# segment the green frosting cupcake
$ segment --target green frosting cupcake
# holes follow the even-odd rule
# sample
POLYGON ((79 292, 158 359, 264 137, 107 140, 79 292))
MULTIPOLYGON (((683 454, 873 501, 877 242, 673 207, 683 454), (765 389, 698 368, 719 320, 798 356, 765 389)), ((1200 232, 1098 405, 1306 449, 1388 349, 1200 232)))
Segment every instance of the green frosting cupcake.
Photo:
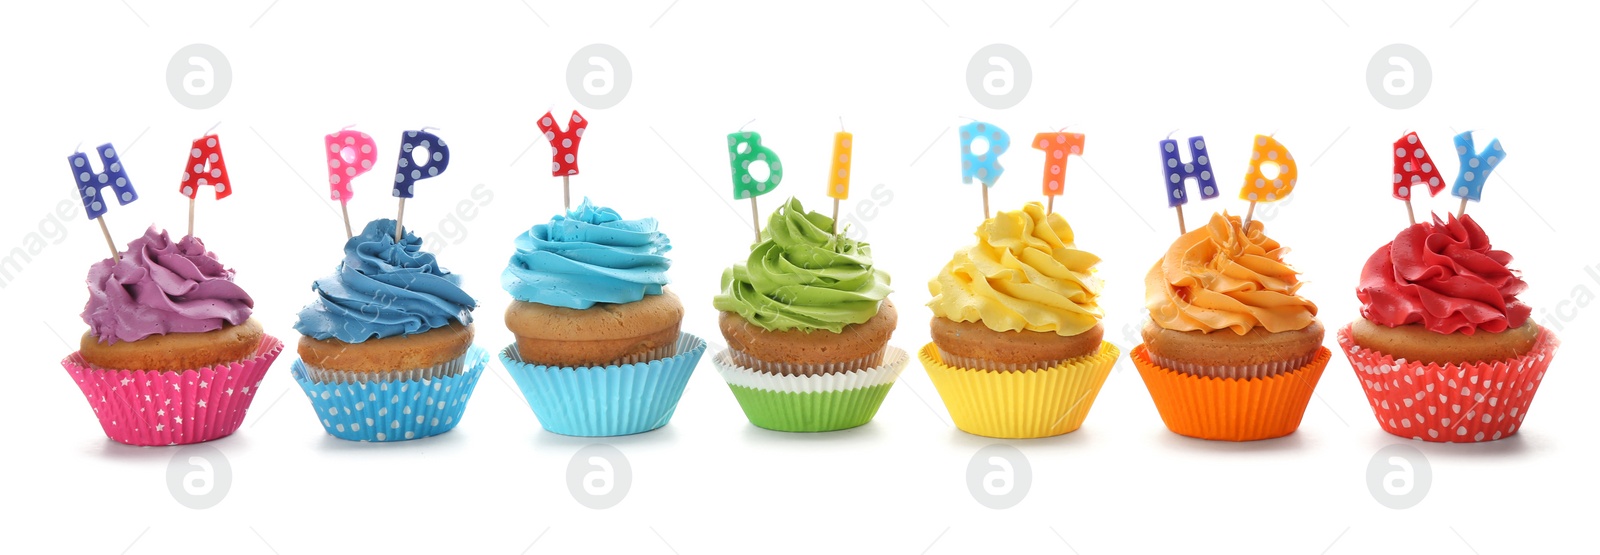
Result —
POLYGON ((878 313, 880 304, 891 292, 889 274, 873 267, 870 244, 832 233, 833 220, 823 214, 806 211, 798 200, 791 198, 773 213, 746 261, 724 271, 721 281, 723 292, 714 298, 714 307, 719 310, 736 313, 749 322, 769 331, 801 330, 808 332, 819 329, 840 333, 846 325, 865 323, 878 313))

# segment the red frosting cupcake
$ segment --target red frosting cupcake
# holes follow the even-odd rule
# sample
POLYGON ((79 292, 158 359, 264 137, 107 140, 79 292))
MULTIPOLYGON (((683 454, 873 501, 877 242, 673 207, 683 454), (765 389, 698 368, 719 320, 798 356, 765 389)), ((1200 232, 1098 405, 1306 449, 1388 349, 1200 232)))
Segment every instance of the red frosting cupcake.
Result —
POLYGON ((1516 297, 1528 287, 1517 271, 1510 269, 1511 255, 1492 248, 1487 235, 1470 216, 1413 224, 1373 254, 1365 265, 1356 294, 1362 303, 1361 317, 1338 333, 1338 339, 1363 385, 1381 428, 1400 436, 1439 442, 1470 442, 1500 439, 1516 432, 1559 342, 1552 333, 1530 320, 1531 308, 1516 297))

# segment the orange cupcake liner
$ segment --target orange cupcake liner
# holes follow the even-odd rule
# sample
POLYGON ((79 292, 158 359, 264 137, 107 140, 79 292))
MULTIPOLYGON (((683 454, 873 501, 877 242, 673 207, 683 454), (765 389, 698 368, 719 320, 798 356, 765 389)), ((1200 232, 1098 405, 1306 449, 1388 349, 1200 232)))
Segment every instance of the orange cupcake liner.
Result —
POLYGON ((1297 369, 1266 378, 1243 379, 1202 377, 1163 367, 1151 361, 1146 345, 1140 344, 1129 355, 1137 367, 1166 426, 1174 433, 1207 440, 1250 441, 1282 437, 1297 430, 1315 388, 1331 356, 1331 350, 1321 346, 1311 362, 1297 369))
POLYGON ((1468 364, 1430 364, 1396 359, 1390 355, 1355 344, 1348 325, 1338 331, 1337 340, 1348 358, 1381 428, 1394 435, 1431 442, 1477 442, 1498 440, 1515 434, 1521 427, 1530 405, 1559 345, 1559 340, 1547 329, 1541 329, 1532 350, 1521 356, 1508 359, 1468 364))

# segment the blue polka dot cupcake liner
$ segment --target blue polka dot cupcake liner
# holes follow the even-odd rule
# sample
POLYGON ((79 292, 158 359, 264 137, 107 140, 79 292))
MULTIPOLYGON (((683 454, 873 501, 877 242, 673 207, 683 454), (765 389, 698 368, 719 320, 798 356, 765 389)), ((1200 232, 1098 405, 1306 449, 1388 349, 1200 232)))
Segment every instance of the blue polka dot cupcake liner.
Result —
POLYGON ((522 362, 514 343, 501 351, 500 360, 523 394, 542 427, 549 432, 568 436, 601 437, 628 435, 651 431, 666 425, 672 417, 689 379, 706 349, 706 341, 696 336, 681 332, 671 355, 659 359, 636 363, 586 367, 555 367, 522 362))
POLYGON ((460 373, 431 378, 412 379, 396 378, 368 381, 319 383, 311 378, 313 371, 299 359, 294 360, 291 374, 307 395, 319 421, 330 435, 344 440, 370 442, 404 441, 438 435, 449 431, 459 424, 471 395, 488 361, 488 351, 472 344, 462 359, 445 364, 466 369, 460 373))

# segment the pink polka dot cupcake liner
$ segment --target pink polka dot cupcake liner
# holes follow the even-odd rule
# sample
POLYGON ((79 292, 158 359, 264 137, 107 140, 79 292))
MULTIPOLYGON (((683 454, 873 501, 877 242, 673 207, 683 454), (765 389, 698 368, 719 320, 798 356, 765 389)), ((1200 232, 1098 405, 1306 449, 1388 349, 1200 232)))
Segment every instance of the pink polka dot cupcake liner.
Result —
POLYGON ((121 443, 140 446, 179 445, 210 441, 231 435, 239 428, 265 374, 282 351, 283 345, 277 338, 265 335, 252 358, 222 365, 179 371, 155 371, 102 369, 89 366, 77 351, 60 362, 81 389, 108 438, 121 443))
POLYGON ((1498 440, 1515 434, 1521 427, 1534 397, 1559 345, 1559 340, 1547 329, 1541 330, 1532 350, 1520 357, 1472 364, 1426 364, 1395 359, 1390 355, 1355 344, 1348 325, 1337 333, 1338 342, 1349 359, 1381 428, 1394 435, 1431 442, 1478 442, 1498 440))

